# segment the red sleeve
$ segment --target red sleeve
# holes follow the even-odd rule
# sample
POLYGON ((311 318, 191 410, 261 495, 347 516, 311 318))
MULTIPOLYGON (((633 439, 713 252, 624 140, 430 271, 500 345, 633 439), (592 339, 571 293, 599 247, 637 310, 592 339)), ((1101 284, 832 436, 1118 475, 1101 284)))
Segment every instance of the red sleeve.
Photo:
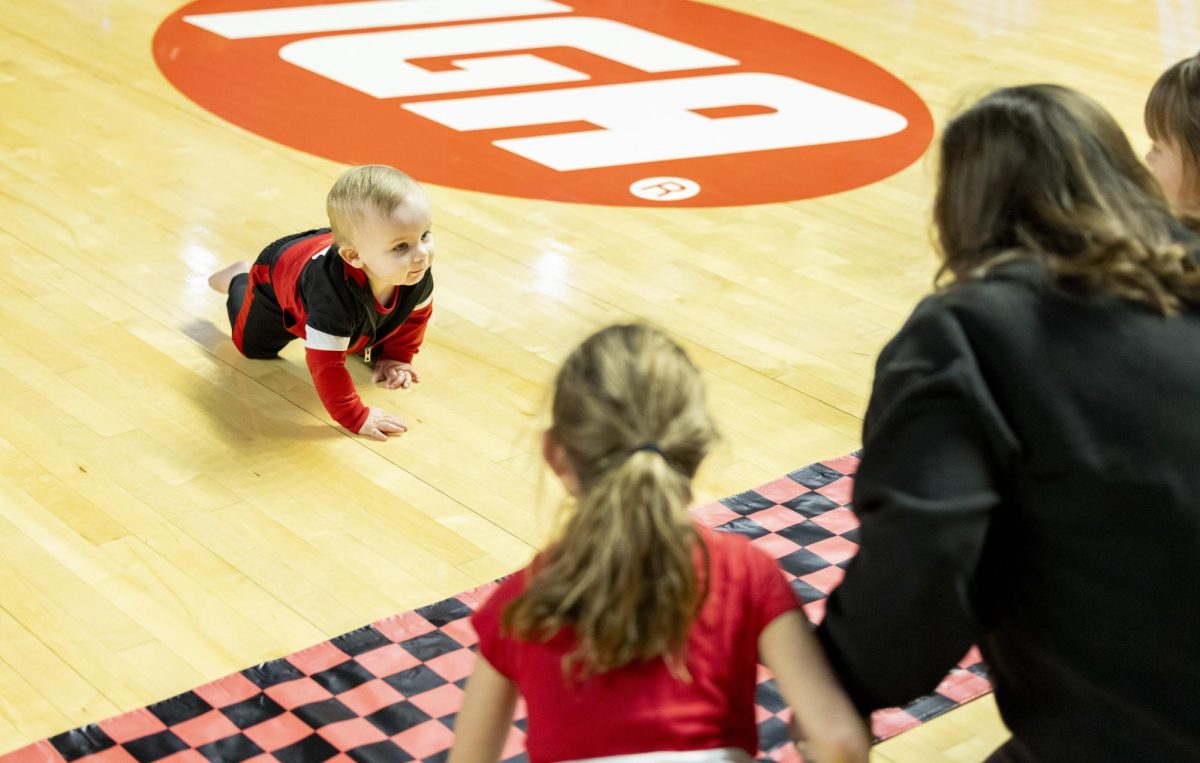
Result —
POLYGON ((345 366, 345 352, 340 351, 306 348, 306 360, 318 394, 326 409, 334 420, 353 433, 357 433, 367 419, 369 412, 357 393, 350 375, 345 366))
POLYGON ((479 639, 479 653, 504 677, 515 682, 518 670, 519 643, 501 633, 501 619, 504 608, 524 589, 527 570, 523 569, 504 580, 488 599, 472 617, 471 621, 479 639))
POLYGON ((432 302, 430 298, 425 305, 414 310, 400 326, 381 343, 381 350, 380 357, 396 360, 406 363, 410 363, 417 352, 423 340, 428 322, 432 312, 432 302))

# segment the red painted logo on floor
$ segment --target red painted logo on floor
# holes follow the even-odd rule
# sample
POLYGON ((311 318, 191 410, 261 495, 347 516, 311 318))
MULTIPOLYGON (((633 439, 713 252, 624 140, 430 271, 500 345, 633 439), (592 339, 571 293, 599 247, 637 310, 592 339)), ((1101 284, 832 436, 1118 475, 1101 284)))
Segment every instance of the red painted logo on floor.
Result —
POLYGON ((305 0, 196 0, 164 21, 154 38, 154 57, 167 79, 198 104, 239 126, 297 149, 348 164, 383 163, 397 166, 424 182, 510 196, 624 206, 729 206, 798 200, 852 189, 886 178, 914 162, 930 143, 933 119, 912 89, 874 63, 829 42, 772 22, 687 0, 373 0, 322 4, 305 0))

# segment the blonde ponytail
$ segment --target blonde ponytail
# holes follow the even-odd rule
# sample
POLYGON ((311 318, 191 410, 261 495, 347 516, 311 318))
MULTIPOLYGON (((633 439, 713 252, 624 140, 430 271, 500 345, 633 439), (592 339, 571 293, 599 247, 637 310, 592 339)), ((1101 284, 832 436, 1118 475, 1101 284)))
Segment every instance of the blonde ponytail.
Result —
POLYGON ((524 592, 506 607, 502 622, 517 638, 545 641, 564 628, 572 628, 578 641, 563 670, 584 676, 659 657, 665 658, 677 674, 684 675, 682 653, 689 629, 703 600, 703 578, 696 570, 697 554, 704 552, 685 510, 692 499, 691 480, 717 436, 705 405, 703 387, 697 371, 680 348, 661 332, 641 325, 612 326, 588 338, 568 359, 556 379, 551 435, 562 445, 581 485, 579 504, 558 538, 540 558, 524 592))

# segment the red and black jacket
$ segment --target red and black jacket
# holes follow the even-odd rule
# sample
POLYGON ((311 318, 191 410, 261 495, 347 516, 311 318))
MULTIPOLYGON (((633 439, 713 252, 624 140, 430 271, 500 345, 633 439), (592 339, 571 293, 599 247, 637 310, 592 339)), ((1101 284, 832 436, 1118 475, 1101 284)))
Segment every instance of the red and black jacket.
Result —
POLYGON ((381 305, 373 295, 364 272, 347 264, 339 255, 328 227, 285 237, 266 248, 251 271, 251 284, 269 283, 283 313, 285 329, 306 341, 306 359, 319 396, 332 417, 352 432, 358 432, 369 414, 357 393, 345 365, 346 354, 362 354, 368 362, 386 358, 410 363, 421 345, 432 308, 433 277, 431 268, 416 285, 397 287, 388 305, 381 305))

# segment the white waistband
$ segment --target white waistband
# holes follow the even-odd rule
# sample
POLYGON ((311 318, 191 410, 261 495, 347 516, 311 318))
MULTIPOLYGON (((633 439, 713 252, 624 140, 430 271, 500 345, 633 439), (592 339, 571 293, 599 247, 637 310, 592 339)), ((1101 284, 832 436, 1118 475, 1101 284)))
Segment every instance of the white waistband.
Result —
POLYGON ((740 748, 720 748, 706 750, 684 751, 667 751, 602 757, 571 761, 565 763, 752 763, 753 758, 740 748))

